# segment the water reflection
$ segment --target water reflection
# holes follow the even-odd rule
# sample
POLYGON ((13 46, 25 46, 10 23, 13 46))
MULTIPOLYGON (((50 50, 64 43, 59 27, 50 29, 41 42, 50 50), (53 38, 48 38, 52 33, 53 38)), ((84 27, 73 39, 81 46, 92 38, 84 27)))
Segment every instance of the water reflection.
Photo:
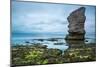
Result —
POLYGON ((82 40, 65 40, 69 47, 70 48, 81 48, 85 46, 85 42, 82 40))
POLYGON ((84 40, 65 40, 69 47, 69 49, 72 48, 85 48, 90 47, 91 48, 96 46, 95 40, 94 42, 90 42, 88 43, 84 40))

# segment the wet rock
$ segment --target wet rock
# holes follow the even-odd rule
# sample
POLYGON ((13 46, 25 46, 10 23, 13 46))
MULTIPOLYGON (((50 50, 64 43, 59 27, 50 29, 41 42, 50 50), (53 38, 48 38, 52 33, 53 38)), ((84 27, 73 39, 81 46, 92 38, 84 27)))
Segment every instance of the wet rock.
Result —
POLYGON ((87 47, 82 48, 84 47, 80 48, 70 48, 64 51, 64 53, 63 57, 67 60, 69 61, 67 62, 78 62, 83 61, 81 62, 88 61, 95 61, 96 59, 96 57, 95 48, 87 47))
POLYGON ((84 40, 66 40, 66 43, 70 44, 68 45, 70 49, 71 48, 81 48, 85 46, 85 44, 84 40))
POLYGON ((34 47, 39 48, 45 48, 43 49, 47 48, 47 45, 42 45, 41 43, 38 43, 34 44, 34 47))
POLYGON ((81 8, 77 9, 70 14, 67 19, 69 23, 69 27, 68 25, 69 31, 68 29, 69 35, 67 35, 65 39, 68 40, 66 39, 71 40, 84 40, 85 31, 84 28, 84 24, 86 19, 85 12, 85 7, 79 7, 81 8))
POLYGON ((63 58, 59 57, 57 58, 52 57, 48 58, 48 64, 58 64, 63 63, 63 58))
POLYGON ((44 58, 48 58, 52 57, 56 58, 62 55, 62 51, 58 49, 47 49, 44 53, 44 58))
POLYGON ((85 40, 85 42, 88 42, 88 40, 85 40))
POLYGON ((52 38, 48 39, 48 41, 58 41, 58 39, 56 38, 52 38))
POLYGON ((24 42, 27 43, 31 43, 28 41, 24 42))
POLYGON ((66 44, 62 42, 60 43, 54 43, 54 45, 62 45, 66 44))
POLYGON ((44 41, 44 39, 38 39, 38 41, 44 41))

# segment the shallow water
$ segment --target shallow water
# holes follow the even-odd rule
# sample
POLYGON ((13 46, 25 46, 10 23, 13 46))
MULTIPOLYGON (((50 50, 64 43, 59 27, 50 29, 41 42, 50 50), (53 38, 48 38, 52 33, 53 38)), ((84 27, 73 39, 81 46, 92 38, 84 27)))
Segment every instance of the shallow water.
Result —
MULTIPOLYGON (((70 46, 73 47, 73 44, 75 48, 76 46, 81 44, 81 46, 85 44, 91 43, 95 43, 95 39, 84 39, 87 41, 65 41, 64 38, 49 38, 39 39, 25 38, 15 38, 17 39, 12 39, 12 44, 15 45, 30 45, 37 44, 38 43, 43 45, 47 45, 47 48, 52 48, 56 49, 54 48, 59 49, 63 51, 69 48, 70 46), (52 41, 52 39, 53 39, 53 40, 52 41)), ((80 47, 80 46, 79 45, 79 47, 80 47)))

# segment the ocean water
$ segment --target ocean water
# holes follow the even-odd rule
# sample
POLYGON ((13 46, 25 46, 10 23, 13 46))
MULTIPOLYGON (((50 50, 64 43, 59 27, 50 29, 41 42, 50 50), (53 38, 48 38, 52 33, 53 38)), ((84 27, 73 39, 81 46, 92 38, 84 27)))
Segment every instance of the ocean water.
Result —
POLYGON ((20 35, 16 34, 18 35, 14 35, 11 39, 12 46, 13 45, 20 45, 18 44, 23 45, 27 45, 26 41, 27 42, 29 42, 28 45, 30 45, 34 44, 39 43, 43 45, 47 45, 47 48, 56 48, 64 51, 64 50, 68 48, 68 46, 64 40, 64 38, 63 40, 64 36, 54 35, 25 35, 27 34, 20 35), (52 38, 61 38, 56 40, 59 40, 57 41, 48 41, 50 40, 47 40, 52 38), (43 39, 45 41, 39 41, 39 39, 43 39), (55 45, 53 44, 58 43, 57 45, 55 45), (62 44, 58 44, 60 43, 62 43, 62 44))
POLYGON ((12 44, 20 43, 24 43, 25 41, 29 41, 35 39, 42 39, 55 38, 64 38, 65 35, 58 35, 52 34, 54 35, 50 34, 44 34, 40 35, 42 34, 36 34, 38 35, 34 34, 33 35, 31 34, 12 34, 11 40, 12 44))
MULTIPOLYGON (((32 45, 38 43, 42 44, 43 45, 47 45, 47 48, 54 48, 59 49, 63 51, 69 48, 69 43, 67 43, 64 39, 66 35, 56 35, 52 34, 54 35, 49 34, 47 35, 48 34, 42 35, 33 35, 21 34, 17 34, 15 35, 16 34, 12 35, 11 40, 11 44, 12 46, 17 45, 32 45), (51 41, 48 39, 53 39, 51 38, 55 38, 58 40, 56 41, 51 41), (43 39, 43 41, 38 40, 40 39, 43 39)), ((84 43, 95 43, 95 34, 89 35, 89 34, 85 36, 86 39, 85 40, 89 41, 84 43)))

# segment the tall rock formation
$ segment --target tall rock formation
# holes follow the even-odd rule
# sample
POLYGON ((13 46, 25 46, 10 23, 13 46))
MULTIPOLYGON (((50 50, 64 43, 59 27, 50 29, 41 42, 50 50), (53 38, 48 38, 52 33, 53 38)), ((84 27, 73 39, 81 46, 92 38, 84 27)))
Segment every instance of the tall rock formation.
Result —
POLYGON ((65 39, 68 40, 84 40, 85 36, 85 31, 84 27, 85 23, 84 25, 86 19, 85 12, 85 7, 81 7, 77 9, 70 14, 67 19, 69 23, 69 27, 68 25, 69 31, 68 29, 69 34, 67 35, 65 39))

